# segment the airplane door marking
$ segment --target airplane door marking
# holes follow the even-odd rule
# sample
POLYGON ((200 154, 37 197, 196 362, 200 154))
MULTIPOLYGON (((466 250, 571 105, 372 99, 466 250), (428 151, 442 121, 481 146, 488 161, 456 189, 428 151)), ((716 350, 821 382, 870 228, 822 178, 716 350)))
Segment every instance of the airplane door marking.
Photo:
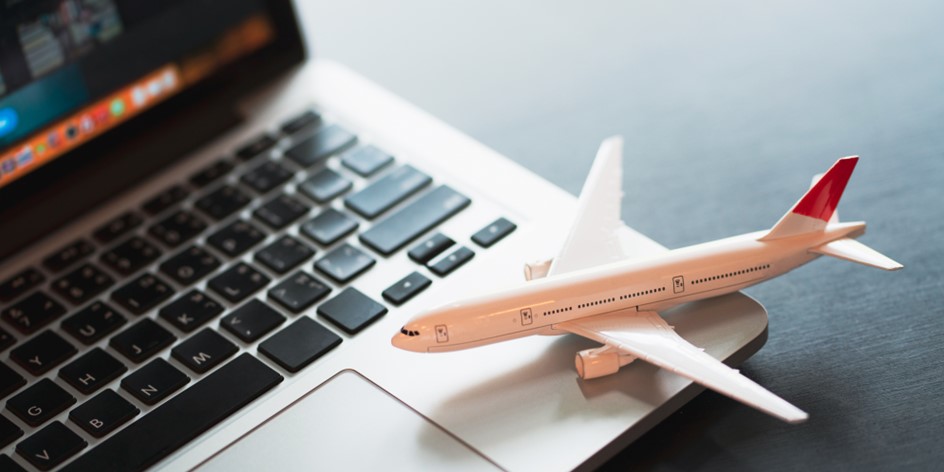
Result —
POLYGON ((673 289, 674 293, 683 293, 685 289, 685 284, 683 276, 674 276, 673 279, 673 289))
POLYGON ((532 310, 529 308, 520 310, 521 322, 522 325, 529 325, 533 323, 532 310))
POLYGON ((443 343, 448 342, 449 338, 448 337, 448 331, 446 325, 436 325, 435 327, 437 343, 443 343))

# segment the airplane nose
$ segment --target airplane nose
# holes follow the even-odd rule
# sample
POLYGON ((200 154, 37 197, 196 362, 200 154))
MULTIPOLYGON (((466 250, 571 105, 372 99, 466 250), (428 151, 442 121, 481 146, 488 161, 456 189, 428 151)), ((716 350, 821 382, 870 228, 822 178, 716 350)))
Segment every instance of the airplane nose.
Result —
POLYGON ((420 337, 411 337, 401 333, 396 333, 391 339, 391 344, 400 349, 415 352, 426 352, 422 345, 423 344, 419 341, 420 337))

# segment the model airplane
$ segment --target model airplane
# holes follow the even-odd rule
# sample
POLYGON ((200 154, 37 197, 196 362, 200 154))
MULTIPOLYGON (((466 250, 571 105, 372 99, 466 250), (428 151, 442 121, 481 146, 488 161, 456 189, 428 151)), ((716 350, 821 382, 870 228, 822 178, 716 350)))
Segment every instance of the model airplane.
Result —
POLYGON ((638 357, 793 424, 807 419, 807 414, 681 338, 660 316, 659 312, 680 304, 734 292, 785 273, 823 255, 831 256, 887 270, 897 270, 903 266, 853 239, 865 233, 865 222, 839 222, 835 210, 858 157, 840 158, 825 174, 816 177, 810 189, 771 229, 677 249, 646 257, 629 258, 619 236, 623 226, 620 219, 622 139, 616 136, 603 142, 581 194, 575 222, 561 252, 552 260, 526 266, 527 283, 522 286, 445 305, 414 317, 391 340, 396 347, 416 352, 438 352, 464 349, 535 334, 552 335, 574 333, 602 343, 602 347, 581 351, 576 355, 576 369, 581 378, 588 379, 612 374, 638 357))

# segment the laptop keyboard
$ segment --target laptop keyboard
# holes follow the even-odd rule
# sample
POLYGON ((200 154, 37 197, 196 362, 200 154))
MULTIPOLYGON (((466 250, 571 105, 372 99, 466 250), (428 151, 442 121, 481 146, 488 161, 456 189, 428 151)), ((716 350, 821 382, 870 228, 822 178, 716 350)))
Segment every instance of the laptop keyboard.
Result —
MULTIPOLYGON (((397 164, 395 158, 376 146, 359 144, 355 134, 310 110, 285 121, 278 134, 262 134, 217 161, 123 213, 0 284, 0 351, 10 352, 0 364, 0 398, 6 398, 6 413, 0 415, 0 448, 15 443, 16 454, 39 470, 50 470, 80 455, 67 470, 134 469, 152 465, 283 382, 284 377, 300 372, 343 343, 341 334, 355 336, 389 311, 385 304, 402 305, 433 284, 431 278, 414 270, 379 294, 364 293, 349 284, 408 245, 410 260, 443 278, 473 258, 475 251, 434 229, 470 205, 472 200, 409 164, 397 164), (54 419, 67 410, 68 421, 54 419), (258 356, 244 350, 256 345, 258 356), (356 180, 366 182, 353 192, 356 180)), ((514 224, 502 217, 469 238, 484 250, 514 230, 514 224)), ((16 464, 10 457, 2 454, 0 465, 16 464)))

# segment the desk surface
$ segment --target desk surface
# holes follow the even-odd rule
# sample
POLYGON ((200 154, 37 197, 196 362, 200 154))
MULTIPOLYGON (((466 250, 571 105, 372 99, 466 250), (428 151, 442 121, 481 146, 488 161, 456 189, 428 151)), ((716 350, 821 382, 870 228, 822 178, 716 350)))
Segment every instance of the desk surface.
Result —
POLYGON ((869 231, 862 241, 906 265, 904 271, 889 273, 826 258, 750 290, 770 312, 769 342, 741 368, 746 375, 810 413, 811 419, 803 425, 788 426, 712 392, 704 393, 612 460, 609 466, 662 469, 937 468, 944 456, 938 442, 944 434, 944 363, 939 360, 944 332, 944 212, 940 203, 944 193, 944 41, 939 30, 944 4, 934 1, 860 2, 856 1, 574 2, 514 1, 440 2, 433 0, 378 2, 348 0, 341 2, 300 2, 318 55, 339 60, 576 195, 600 140, 615 133, 626 137, 624 220, 631 226, 672 248, 771 226, 806 189, 813 174, 824 171, 838 156, 862 155, 839 209, 842 219, 869 221, 869 231))

